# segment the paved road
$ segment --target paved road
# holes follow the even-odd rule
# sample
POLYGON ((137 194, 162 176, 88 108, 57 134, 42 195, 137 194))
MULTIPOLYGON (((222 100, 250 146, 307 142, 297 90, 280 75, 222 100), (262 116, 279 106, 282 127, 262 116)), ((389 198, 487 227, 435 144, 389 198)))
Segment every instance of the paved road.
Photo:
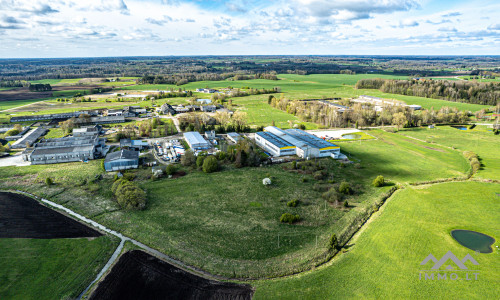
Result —
POLYGON ((0 158, 0 167, 13 166, 25 166, 30 165, 30 162, 25 162, 22 158, 22 157, 21 153, 17 153, 17 154, 9 156, 4 158, 0 158))

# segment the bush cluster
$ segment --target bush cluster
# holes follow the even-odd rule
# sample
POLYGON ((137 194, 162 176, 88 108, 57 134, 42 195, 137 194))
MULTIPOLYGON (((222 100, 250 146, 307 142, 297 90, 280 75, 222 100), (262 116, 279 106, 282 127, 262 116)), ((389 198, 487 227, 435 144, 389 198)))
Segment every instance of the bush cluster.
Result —
POLYGON ((342 181, 339 187, 339 192, 346 195, 349 195, 353 193, 353 191, 348 182, 342 181))
POLYGON ((208 173, 216 172, 219 168, 218 162, 215 156, 207 156, 203 161, 202 167, 203 171, 203 172, 208 173))
POLYGON ((384 186, 385 182, 384 176, 380 175, 376 177, 372 183, 373 186, 376 187, 380 187, 384 186))
POLYGON ((474 174, 480 169, 481 165, 478 155, 473 152, 469 151, 465 151, 463 154, 465 158, 469 160, 472 170, 472 174, 474 174))
POLYGON ((281 223, 285 223, 292 224, 299 221, 300 220, 300 216, 298 215, 294 215, 289 213, 285 213, 281 215, 280 220, 281 223))
POLYGON ((341 193, 337 192, 334 188, 330 188, 328 191, 322 194, 322 197, 329 202, 337 204, 343 200, 344 195, 341 193))
POLYGON ((290 207, 296 207, 298 205, 299 201, 300 200, 294 199, 290 200, 288 203, 287 201, 287 206, 290 207))
POLYGON ((129 210, 141 210, 145 208, 146 204, 146 194, 143 190, 133 183, 125 179, 119 179, 112 184, 111 190, 115 196, 118 203, 122 208, 129 210))

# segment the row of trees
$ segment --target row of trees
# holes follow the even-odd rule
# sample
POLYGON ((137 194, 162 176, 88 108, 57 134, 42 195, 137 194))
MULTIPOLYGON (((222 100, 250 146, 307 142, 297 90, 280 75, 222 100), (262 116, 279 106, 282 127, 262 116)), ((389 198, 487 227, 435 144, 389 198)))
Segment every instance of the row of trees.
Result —
POLYGON ((29 91, 36 92, 51 91, 52 89, 52 88, 50 84, 29 84, 28 89, 29 87, 29 91))
POLYGON ((489 105, 496 106, 500 101, 500 83, 492 82, 487 83, 468 81, 429 80, 390 80, 377 78, 371 79, 361 79, 356 83, 355 88, 360 89, 378 89, 384 93, 388 93, 422 97, 438 99, 442 99, 450 101, 489 105))
POLYGON ((204 132, 208 130, 215 130, 219 133, 230 132, 234 131, 237 132, 247 132, 251 129, 247 125, 247 113, 239 111, 232 113, 225 111, 217 111, 213 117, 205 113, 191 113, 182 115, 179 119, 179 126, 182 131, 195 131, 204 132))
POLYGON ((190 166, 197 167, 207 173, 217 171, 222 164, 233 164, 235 168, 250 167, 255 167, 259 166, 263 159, 262 152, 258 146, 253 142, 247 139, 239 141, 236 145, 229 145, 224 144, 220 151, 213 155, 200 154, 196 157, 191 150, 186 151, 185 155, 181 159, 181 164, 184 166, 190 166))
POLYGON ((333 107, 324 103, 313 101, 308 101, 290 100, 284 97, 278 98, 273 97, 269 102, 271 106, 299 117, 302 121, 313 122, 328 127, 351 127, 354 125, 357 127, 393 125, 406 127, 417 126, 424 124, 447 123, 467 123, 469 119, 467 112, 460 111, 456 108, 444 107, 438 110, 430 109, 417 112, 406 107, 400 106, 387 106, 381 112, 377 112, 372 106, 364 104, 357 103, 351 106, 351 109, 342 113, 333 107))

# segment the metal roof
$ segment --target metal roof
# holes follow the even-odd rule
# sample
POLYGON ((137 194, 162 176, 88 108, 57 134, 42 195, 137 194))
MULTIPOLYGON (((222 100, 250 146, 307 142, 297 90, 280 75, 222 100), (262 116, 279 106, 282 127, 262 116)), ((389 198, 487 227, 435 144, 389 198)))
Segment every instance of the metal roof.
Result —
POLYGON ((184 137, 190 145, 205 145, 209 147, 210 145, 201 135, 199 132, 186 132, 182 135, 184 135, 184 137))
POLYGON ((270 132, 257 132, 256 134, 260 136, 277 147, 280 148, 294 146, 294 145, 270 132))
POLYGON ((299 129, 288 129, 284 131, 290 135, 308 144, 309 146, 320 149, 330 147, 337 147, 336 145, 320 138, 316 136, 299 129))
POLYGON ((106 156, 105 161, 106 162, 115 161, 121 159, 137 159, 137 161, 139 157, 139 153, 138 151, 128 150, 122 149, 122 150, 115 152, 110 153, 106 156))
POLYGON ((90 145, 85 145, 87 146, 72 146, 68 147, 48 148, 35 148, 32 153, 31 155, 41 155, 60 154, 70 154, 76 152, 93 152, 94 150, 94 146, 90 145))

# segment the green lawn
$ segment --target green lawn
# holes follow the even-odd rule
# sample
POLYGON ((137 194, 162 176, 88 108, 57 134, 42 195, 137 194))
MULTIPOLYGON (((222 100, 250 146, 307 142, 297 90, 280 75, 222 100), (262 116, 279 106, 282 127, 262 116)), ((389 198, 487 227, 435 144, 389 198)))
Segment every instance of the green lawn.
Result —
POLYGON ((95 277, 105 264, 118 245, 117 240, 104 236, 90 240, 86 238, 68 239, 0 239, 0 299, 75 299, 95 277))
MULTIPOLYGON (((493 299, 498 297, 500 272, 498 257, 500 253, 496 248, 492 254, 477 254, 457 243, 450 235, 451 230, 460 228, 478 231, 493 236, 497 241, 495 245, 499 245, 500 231, 498 225, 498 217, 500 213, 498 201, 499 184, 465 182, 463 183, 446 183, 421 187, 409 187, 396 193, 370 223, 366 225, 352 242, 352 247, 328 264, 316 270, 291 277, 253 283, 256 288, 255 299, 358 299, 362 298, 383 299, 493 299), (420 263, 430 252, 438 259, 450 250, 460 259, 469 253, 477 260, 479 266, 466 265, 473 270, 479 270, 478 280, 467 281, 463 280, 419 280, 420 263)), ((463 272, 457 272, 464 278, 463 272)), ((470 273, 468 278, 475 278, 470 273)))
MULTIPOLYGON (((479 157, 482 164, 482 167, 474 177, 481 178, 495 179, 500 180, 500 160, 499 156, 500 150, 500 135, 494 135, 490 128, 483 126, 478 126, 474 129, 465 131, 456 129, 449 126, 439 126, 435 129, 419 128, 403 129, 399 134, 413 137, 430 142, 456 148, 458 151, 471 151, 476 153, 479 157)), ((430 147, 434 147, 434 144, 429 144, 430 147)))

